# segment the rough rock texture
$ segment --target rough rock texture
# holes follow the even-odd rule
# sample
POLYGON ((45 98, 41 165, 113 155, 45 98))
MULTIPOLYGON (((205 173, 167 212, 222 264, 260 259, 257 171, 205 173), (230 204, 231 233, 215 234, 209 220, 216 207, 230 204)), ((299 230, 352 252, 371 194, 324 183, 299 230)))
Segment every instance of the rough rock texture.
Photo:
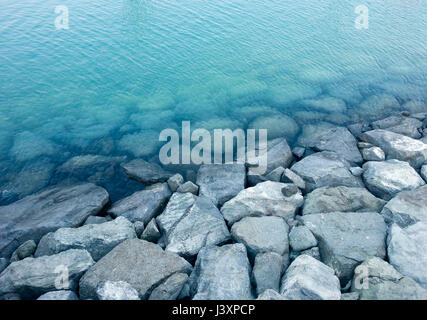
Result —
POLYGON ((182 289, 187 282, 189 278, 187 274, 183 273, 176 273, 172 275, 165 281, 160 285, 154 289, 149 298, 149 300, 175 300, 179 295, 182 289))
POLYGON ((386 160, 388 161, 378 162, 374 161, 368 162, 363 165, 364 172, 363 177, 366 187, 376 196, 385 200, 389 200, 398 193, 402 191, 415 189, 425 184, 425 182, 411 166, 406 162, 395 160, 386 160))
POLYGON ((325 265, 319 261, 307 255, 301 255, 294 260, 287 270, 282 279, 280 293, 286 300, 340 300, 341 295, 339 279, 334 274, 334 270, 325 265))
POLYGON ((18 247, 14 252, 10 260, 11 263, 14 262, 21 260, 27 257, 29 257, 33 255, 37 247, 37 244, 32 240, 28 240, 18 247))
POLYGON ((364 188, 352 188, 350 187, 340 186, 338 187, 325 187, 319 188, 313 191, 306 196, 303 208, 303 215, 319 213, 336 212, 364 212, 380 212, 386 202, 384 200, 377 198, 364 188))
POLYGON ((65 290, 57 290, 59 291, 54 291, 48 292, 40 296, 37 300, 52 300, 56 301, 63 300, 79 300, 77 296, 73 291, 65 290))
POLYGON ((257 294, 259 295, 268 289, 272 289, 279 292, 280 281, 284 264, 284 260, 283 256, 273 252, 267 252, 265 253, 261 253, 256 255, 255 259, 254 266, 252 273, 252 277, 256 290, 257 294))
POLYGON ((351 291, 359 293, 360 300, 427 300, 427 290, 424 289, 412 279, 405 277, 389 264, 383 260, 376 257, 372 257, 367 259, 355 269, 355 275, 352 282, 351 291))
POLYGON ((157 241, 161 236, 161 234, 157 227, 156 220, 153 218, 149 223, 143 232, 140 238, 147 241, 152 242, 157 242, 157 241))
POLYGON ((386 204, 381 212, 384 218, 387 223, 395 223, 402 227, 406 227, 419 221, 423 221, 427 223, 427 186, 423 186, 410 191, 404 191, 399 193, 386 204))
POLYGON ((145 226, 143 222, 141 221, 135 221, 137 222, 133 223, 133 226, 137 237, 140 238, 145 228, 145 226))
POLYGON ((7 259, 5 258, 0 258, 0 273, 7 267, 9 263, 7 259))
POLYGON ((85 250, 72 249, 55 255, 36 258, 27 258, 23 260, 12 263, 0 274, 0 296, 7 293, 17 293, 24 298, 36 298, 47 292, 62 289, 67 289, 74 290, 76 287, 81 276, 92 266, 94 262, 89 253, 85 250))
POLYGON ((178 187, 177 192, 182 193, 191 193, 195 195, 197 195, 199 190, 199 188, 197 185, 190 181, 187 181, 178 187))
POLYGON ((421 175, 423 179, 427 182, 427 164, 426 164, 422 166, 420 172, 421 175))
POLYGON ((389 231, 388 242, 388 255, 391 266, 392 265, 402 274, 415 280, 423 287, 427 290, 427 275, 426 271, 427 259, 427 224, 423 222, 418 222, 402 230, 398 225, 393 225, 389 231))
POLYGON ((308 192, 320 187, 326 186, 333 187, 341 185, 351 187, 359 187, 363 186, 360 179, 352 175, 349 170, 350 166, 346 161, 342 159, 336 154, 332 152, 325 152, 316 153, 306 157, 300 161, 294 164, 291 168, 294 172, 304 179, 306 183, 306 188, 308 192))
POLYGON ((141 191, 136 192, 130 196, 123 199, 113 204, 108 213, 114 217, 123 216, 132 222, 141 221, 146 224, 161 211, 171 195, 169 188, 167 183, 153 185, 141 191))
POLYGON ((343 284, 347 283, 352 278, 354 269, 358 264, 362 262, 367 258, 373 256, 384 258, 386 254, 386 250, 385 246, 387 227, 381 215, 377 213, 361 212, 352 213, 350 212, 334 212, 336 213, 316 214, 303 216, 301 219, 306 226, 313 232, 319 243, 320 254, 324 263, 333 268, 343 284))
POLYGON ((211 165, 202 165, 199 169, 197 176, 197 185, 199 185, 199 195, 208 197, 215 205, 220 206, 232 198, 245 188, 246 178, 246 170, 244 164, 213 164, 211 165))
POLYGON ((229 225, 234 223, 245 217, 254 216, 278 216, 286 219, 293 219, 298 208, 302 206, 304 200, 301 191, 287 198, 282 192, 282 190, 286 185, 282 183, 267 181, 241 191, 236 197, 225 203, 221 209, 221 212, 229 225))
POLYGON ((282 176, 285 170, 283 167, 278 167, 272 171, 267 175, 264 177, 268 180, 273 181, 280 182, 282 178, 282 176))
POLYGON ((96 289, 102 281, 123 281, 128 283, 137 290, 141 299, 147 299, 155 288, 160 285, 169 277, 175 273, 191 273, 191 265, 182 258, 175 254, 170 252, 164 251, 157 245, 143 240, 135 239, 130 239, 117 246, 93 266, 80 280, 80 295, 81 299, 96 299, 96 289))
POLYGON ((103 281, 98 287, 96 291, 97 297, 100 300, 139 300, 138 291, 132 287, 129 283, 122 281, 103 281))
POLYGON ((193 271, 189 279, 190 285, 190 291, 194 300, 244 300, 253 299, 251 290, 250 277, 251 268, 248 260, 245 246, 241 244, 233 244, 220 247, 205 247, 200 251, 193 271))
POLYGON ((301 251, 309 249, 313 247, 317 246, 317 241, 311 231, 305 226, 298 226, 293 228, 289 234, 289 242, 292 249, 292 250, 297 251, 301 251))
POLYGON ((296 185, 299 189, 304 190, 306 187, 305 181, 298 175, 291 170, 289 169, 285 169, 282 175, 282 177, 281 181, 285 183, 292 183, 296 185))
POLYGON ((385 153, 378 147, 373 147, 369 148, 366 148, 362 149, 362 155, 364 160, 367 161, 384 161, 385 159, 385 153))
POLYGON ((371 125, 373 129, 385 129, 389 131, 411 137, 411 138, 420 139, 421 135, 418 130, 418 129, 422 127, 422 122, 419 120, 414 118, 399 116, 391 116, 384 119, 373 122, 371 125))
POLYGON ((88 216, 95 215, 108 203, 109 199, 107 190, 89 183, 70 186, 56 186, 36 194, 24 198, 9 205, 0 207, 0 252, 0 256, 7 257, 20 245, 28 240, 39 241, 42 236, 47 233, 62 227, 76 227, 82 225, 88 216))
POLYGON ((77 228, 62 228, 52 233, 45 235, 40 241, 35 254, 36 257, 54 254, 71 249, 83 249, 87 250, 96 262, 109 252, 116 246, 127 239, 136 238, 136 235, 133 224, 123 217, 120 217, 112 221, 101 224, 95 224, 87 225, 77 228))
MULTIPOLYGON (((86 220, 84 224, 84 225, 93 224, 99 224, 104 223, 109 221, 107 217, 97 216, 89 216, 86 220)), ((110 219, 111 221, 111 218, 110 219)))
POLYGON ((380 129, 373 130, 363 133, 360 137, 361 140, 371 143, 376 146, 380 147, 385 153, 387 159, 396 159, 408 162, 415 168, 419 168, 427 159, 427 144, 420 141, 400 134, 380 129))
POLYGON ((266 290, 258 296, 257 300, 285 300, 285 298, 276 291, 272 289, 268 289, 266 290))
POLYGON ((157 164, 148 162, 141 159, 135 159, 128 163, 122 165, 122 167, 128 177, 137 181, 141 182, 145 184, 152 184, 160 182, 164 182, 168 180, 173 174, 166 171, 157 164))
POLYGON ((175 174, 167 180, 168 185, 170 189, 172 192, 176 192, 179 187, 184 183, 184 178, 179 174, 175 174))
POLYGON ((246 217, 232 225, 231 232, 232 237, 235 242, 243 243, 246 247, 250 257, 255 257, 258 253, 273 252, 282 255, 289 252, 289 240, 288 238, 289 228, 283 218, 272 216, 265 216, 263 217, 246 217))
POLYGON ((223 217, 217 208, 209 198, 203 196, 197 197, 189 193, 185 194, 175 193, 163 214, 157 217, 158 224, 165 238, 166 250, 173 252, 185 257, 189 258, 196 255, 202 247, 222 244, 230 239, 230 235, 223 217), (190 201, 191 206, 185 207, 178 207, 184 210, 176 210, 172 209, 175 199, 181 199, 189 196, 193 197, 195 201, 190 201))

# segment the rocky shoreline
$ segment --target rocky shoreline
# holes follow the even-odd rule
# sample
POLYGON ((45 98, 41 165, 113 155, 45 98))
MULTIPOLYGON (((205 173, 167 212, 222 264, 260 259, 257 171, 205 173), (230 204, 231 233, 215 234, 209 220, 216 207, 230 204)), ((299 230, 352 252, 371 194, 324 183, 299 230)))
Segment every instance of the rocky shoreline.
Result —
POLYGON ((427 113, 402 112, 371 123, 358 123, 343 127, 334 127, 317 124, 309 125, 298 140, 298 146, 292 149, 284 137, 270 140, 267 147, 268 172, 259 176, 249 162, 244 164, 201 165, 194 181, 185 181, 183 177, 155 164, 139 159, 123 163, 122 168, 128 177, 149 186, 111 204, 107 190, 91 183, 82 183, 69 186, 57 185, 0 208, 0 299, 76 300, 81 299, 120 300, 229 299, 292 300, 309 299, 342 300, 427 299, 427 113))

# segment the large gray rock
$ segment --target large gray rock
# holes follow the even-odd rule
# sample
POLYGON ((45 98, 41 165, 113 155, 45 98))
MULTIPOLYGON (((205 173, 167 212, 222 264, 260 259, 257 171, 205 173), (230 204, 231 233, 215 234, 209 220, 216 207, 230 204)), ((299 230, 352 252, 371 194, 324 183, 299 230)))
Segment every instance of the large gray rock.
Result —
POLYGON ((43 191, 34 195, 28 196, 20 200, 9 205, 0 207, 0 252, 0 256, 7 257, 20 245, 28 240, 39 241, 43 235, 62 227, 76 227, 82 225, 88 216, 97 214, 109 201, 107 190, 90 183, 70 186, 56 186, 43 191))
POLYGON ((154 289, 149 298, 149 300, 174 300, 178 297, 189 278, 187 274, 183 273, 176 273, 172 275, 160 285, 154 289))
POLYGON ((197 197, 189 193, 183 194, 175 193, 163 214, 157 217, 158 224, 165 238, 166 250, 176 253, 187 258, 197 255, 201 248, 205 246, 218 245, 224 243, 230 239, 230 235, 223 217, 217 208, 209 198, 203 196, 197 197), (186 203, 185 200, 176 207, 174 206, 175 201, 179 201, 184 198, 190 197, 195 199, 189 202, 190 206, 179 206, 186 203), (178 208, 183 210, 173 210, 178 208))
POLYGON ((164 170, 164 169, 157 164, 148 162, 141 159, 136 159, 122 165, 124 171, 128 177, 137 181, 141 182, 145 184, 152 184, 162 182, 166 182, 169 178, 173 176, 173 174, 164 170))
POLYGON ((244 164, 239 164, 218 164, 202 165, 199 169, 197 176, 197 185, 199 185, 199 195, 208 197, 215 205, 220 206, 238 194, 242 190, 245 188, 246 178, 246 170, 244 164))
POLYGON ((289 234, 289 239, 290 245, 293 251, 301 251, 309 249, 313 247, 317 246, 317 241, 311 231, 305 226, 297 226, 293 228, 289 234))
POLYGON ((301 219, 306 226, 313 232, 319 243, 320 254, 324 263, 334 269, 343 284, 345 284, 352 278, 354 269, 359 263, 363 262, 366 258, 374 256, 384 258, 386 254, 386 250, 385 246, 387 229, 386 225, 381 215, 377 213, 361 212, 352 213, 350 212, 337 212, 333 213, 305 215, 301 219))
POLYGON ((57 290, 59 291, 54 291, 48 292, 40 296, 37 300, 51 300, 55 301, 66 300, 79 300, 77 296, 73 291, 67 290, 57 290))
POLYGON ((419 168, 427 159, 427 145, 421 141, 396 133, 380 129, 369 131, 361 134, 360 139, 379 147, 385 152, 387 159, 396 159, 408 162, 415 168, 419 168))
POLYGON ((35 253, 35 257, 54 254, 71 249, 83 249, 87 250, 96 262, 109 252, 116 246, 127 239, 136 238, 136 235, 133 224, 123 217, 119 217, 112 221, 101 224, 93 224, 87 225, 77 228, 62 228, 46 235, 41 239, 35 253))
POLYGON ((231 230, 231 234, 234 241, 242 243, 246 246, 249 255, 253 258, 256 254, 268 252, 274 252, 280 255, 283 255, 289 252, 289 240, 288 238, 289 228, 283 218, 272 216, 264 216, 262 217, 247 217, 233 224, 231 230))
POLYGON ((250 274, 251 270, 245 246, 241 244, 231 244, 220 247, 205 247, 199 252, 195 266, 189 280, 190 284, 190 291, 194 300, 246 300, 253 299, 251 291, 250 274))
POLYGON ((80 280, 80 299, 97 299, 96 290, 101 282, 106 281, 123 281, 128 283, 137 290, 141 299, 145 300, 150 296, 151 292, 174 273, 191 273, 191 265, 182 258, 175 254, 167 251, 163 251, 158 245, 143 240, 135 239, 129 239, 117 246, 93 266, 80 280))
POLYGON ((397 116, 390 116, 390 117, 380 120, 373 122, 371 125, 373 129, 385 129, 392 132, 405 135, 406 136, 417 139, 421 138, 421 135, 417 129, 422 128, 422 122, 419 120, 411 117, 397 116))
POLYGON ((254 266, 252 273, 252 277, 258 296, 266 290, 272 289, 279 292, 280 280, 282 275, 282 271, 284 266, 284 260, 283 256, 273 252, 267 252, 265 253, 261 253, 256 255, 255 259, 254 266))
POLYGON ((98 287, 96 291, 98 300, 139 300, 138 291, 131 286, 131 285, 126 282, 122 281, 103 281, 98 287))
POLYGON ((167 183, 153 185, 141 191, 136 192, 130 196, 116 202, 111 207, 108 212, 111 216, 115 217, 122 216, 126 218, 131 222, 142 221, 145 225, 148 224, 151 219, 159 214, 165 205, 171 195, 169 188, 167 183))
POLYGON ((229 225, 234 223, 245 217, 256 216, 278 216, 286 219, 293 219, 299 207, 303 205, 304 200, 301 191, 287 198, 282 192, 282 189, 287 185, 282 183, 267 181, 241 191, 236 197, 225 203, 221 209, 221 212, 229 225))
POLYGON ((334 270, 325 265, 321 262, 307 255, 301 255, 294 260, 287 270, 282 279, 280 293, 287 300, 340 300, 341 295, 339 279, 334 274, 334 270))
POLYGON ((374 161, 368 162, 363 165, 364 172, 363 177, 366 187, 376 196, 385 200, 389 200, 398 193, 402 191, 415 189, 425 184, 425 182, 411 166, 406 162, 395 160, 388 160, 383 162, 378 162, 374 161))
POLYGON ((325 151, 324 152, 316 153, 309 156, 294 164, 290 169, 293 171, 305 180, 307 192, 309 192, 317 188, 326 186, 333 187, 343 185, 341 186, 356 187, 362 187, 363 185, 360 178, 353 176, 349 170, 350 166, 348 162, 341 158, 336 153, 325 151))
POLYGON ((23 260, 12 263, 0 274, 0 296, 7 293, 17 293, 24 298, 36 298, 47 292, 62 289, 67 289, 74 290, 77 286, 80 278, 94 263, 93 259, 86 250, 72 249, 52 256, 45 256, 37 258, 27 258, 23 260))
POLYGON ((413 280, 400 274, 394 267, 377 257, 373 257, 367 259, 355 269, 355 275, 352 282, 351 292, 359 293, 360 300, 427 300, 427 291, 413 280))
POLYGON ((427 186, 423 186, 410 191, 404 191, 399 193, 386 204, 381 212, 384 218, 387 223, 395 223, 402 227, 406 227, 419 221, 423 221, 427 223, 427 186))
POLYGON ((427 275, 426 271, 427 259, 427 224, 423 222, 418 222, 402 230, 399 226, 393 224, 389 232, 388 241, 388 255, 391 266, 392 265, 402 274, 411 278, 418 282, 421 286, 427 289, 427 275))
POLYGON ((364 212, 362 211, 380 212, 386 202, 384 200, 377 198, 364 188, 354 188, 342 186, 337 187, 324 187, 316 189, 307 195, 303 207, 303 215, 319 213, 336 212, 364 212))

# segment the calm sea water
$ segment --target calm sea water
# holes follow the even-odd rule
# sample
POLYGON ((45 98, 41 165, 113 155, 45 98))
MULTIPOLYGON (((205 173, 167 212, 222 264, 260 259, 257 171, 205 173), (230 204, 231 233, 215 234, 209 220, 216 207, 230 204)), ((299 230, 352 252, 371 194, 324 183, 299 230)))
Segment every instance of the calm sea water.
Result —
MULTIPOLYGON (((60 176, 57 168, 74 156, 89 154, 151 158, 156 156, 159 145, 157 141, 159 132, 165 128, 179 128, 182 120, 190 120, 193 127, 214 128, 240 128, 270 126, 273 137, 283 133, 291 143, 295 142, 304 125, 324 121, 340 124, 371 117, 410 105, 413 111, 420 111, 425 107, 427 75, 427 2, 423 0, 360 1, 356 0, 267 0, 119 0, 115 1, 99 0, 1 0, 0 8, 0 190, 4 204, 74 174, 72 170, 60 176), (358 30, 355 26, 355 7, 363 3, 369 8, 369 29, 358 30), (66 5, 69 10, 69 30, 55 30, 56 5, 66 5)), ((73 178, 90 180, 107 186, 114 179, 113 193, 139 187, 118 177, 117 169, 106 166, 106 172, 84 172, 73 178)))

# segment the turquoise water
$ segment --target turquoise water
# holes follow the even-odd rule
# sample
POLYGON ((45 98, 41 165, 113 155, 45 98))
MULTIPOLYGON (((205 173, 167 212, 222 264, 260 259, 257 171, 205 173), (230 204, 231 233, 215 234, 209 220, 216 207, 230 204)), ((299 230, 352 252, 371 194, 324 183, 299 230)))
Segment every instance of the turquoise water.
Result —
MULTIPOLYGON (((414 112, 425 108, 427 74, 427 3, 423 0, 399 0, 377 1, 343 0, 294 1, 286 0, 183 0, 179 1, 117 0, 55 0, 2 0, 0 6, 0 189, 5 203, 58 181, 57 168, 73 156, 89 154, 151 158, 158 154, 158 133, 165 128, 179 128, 182 120, 190 120, 193 127, 214 128, 241 128, 267 126, 271 123, 272 136, 283 134, 293 144, 305 124, 321 121, 344 124, 410 106, 414 112), (369 29, 358 30, 355 26, 355 7, 364 3, 369 9, 369 29), (69 9, 69 30, 55 30, 56 5, 66 5, 69 9), (283 124, 290 130, 280 130, 283 124), (267 116, 277 120, 261 119, 267 116)), ((111 174, 111 178, 90 177, 93 181, 108 185, 114 179, 112 190, 130 190, 139 186, 123 180, 116 171, 111 174)))

